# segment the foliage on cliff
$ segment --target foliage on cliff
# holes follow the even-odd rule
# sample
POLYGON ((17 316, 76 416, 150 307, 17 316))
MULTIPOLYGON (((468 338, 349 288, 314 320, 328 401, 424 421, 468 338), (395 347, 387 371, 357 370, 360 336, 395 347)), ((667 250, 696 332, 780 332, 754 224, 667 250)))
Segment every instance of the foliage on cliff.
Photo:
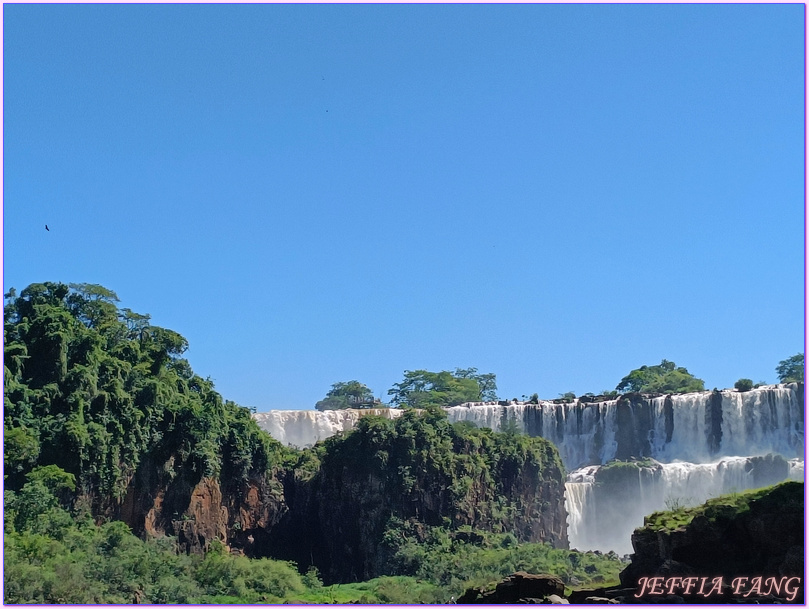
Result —
POLYGON ((402 407, 425 408, 429 406, 452 406, 467 402, 496 400, 496 377, 493 373, 479 374, 476 368, 469 368, 452 371, 430 372, 425 370, 405 371, 403 382, 395 384, 387 393, 392 396, 391 403, 402 407))
POLYGON ((68 480, 69 476, 55 468, 46 473, 33 474, 19 492, 6 491, 4 555, 4 602, 9 603, 252 603, 305 602, 328 603, 446 603, 452 594, 457 597, 466 588, 496 580, 516 568, 558 573, 566 581, 594 584, 615 579, 621 564, 615 557, 553 549, 548 544, 519 544, 512 534, 483 534, 466 527, 452 534, 439 527, 431 529, 424 543, 412 542, 400 549, 398 571, 409 575, 384 576, 360 583, 324 586, 314 568, 301 575, 291 563, 264 558, 254 559, 232 555, 216 542, 205 556, 179 553, 175 538, 164 537, 141 542, 123 523, 115 521, 96 526, 86 512, 74 510, 72 515, 54 494, 59 479, 68 480))
POLYGON ((620 381, 615 390, 621 392, 668 393, 683 393, 704 391, 704 381, 691 374, 683 367, 677 367, 675 363, 664 359, 659 365, 648 366, 644 365, 632 371, 620 381))
POLYGON ((175 539, 166 537, 144 541, 135 537, 123 522, 113 521, 97 526, 88 511, 80 506, 70 508, 70 501, 60 492, 72 488, 74 477, 55 466, 36 467, 26 477, 27 481, 18 492, 6 490, 4 500, 4 602, 9 603, 172 603, 277 602, 305 589, 302 579, 292 564, 267 559, 255 560, 230 555, 216 542, 206 556, 179 553, 175 539))
POLYGON ((381 402, 374 398, 373 391, 364 384, 355 380, 350 381, 334 383, 324 399, 317 402, 315 405, 316 410, 320 411, 331 410, 338 410, 350 408, 366 408, 381 407, 381 402))
MULTIPOLYGON (((338 598, 334 588, 324 587, 310 566, 328 568, 331 581, 356 581, 377 575, 386 576, 358 586, 352 599, 369 602, 446 601, 442 582, 465 587, 469 578, 493 580, 505 574, 494 563, 529 565, 546 556, 549 547, 524 541, 544 541, 567 545, 563 496, 564 471, 556 449, 543 439, 449 423, 444 410, 428 404, 422 412, 411 410, 395 420, 364 417, 354 431, 302 452, 285 448, 258 427, 248 410, 224 399, 181 358, 188 345, 179 333, 151 324, 149 317, 118 306, 117 294, 99 285, 44 283, 4 295, 5 563, 7 602, 119 603, 124 602, 251 602, 338 598), (145 513, 153 509, 162 523, 151 534, 178 536, 141 541, 115 518, 123 518, 142 534, 145 513), (286 525, 290 542, 301 549, 301 556, 288 556, 267 541, 286 525), (262 559, 250 559, 225 552, 214 538, 227 529, 227 543, 262 559), (211 501, 204 511, 219 515, 218 528, 199 522, 201 500, 211 501), (451 565, 440 549, 449 535, 455 560, 451 565), (269 560, 269 556, 296 561, 305 576, 288 563, 269 560), (312 558, 310 542, 327 549, 312 558), (187 556, 190 545, 209 552, 187 556), (206 490, 191 503, 192 492, 206 490), (479 545, 475 534, 489 540, 479 545)), ((494 391, 494 377, 471 370, 458 370, 451 378, 481 394, 494 391)))
POLYGON ((614 459, 597 469, 595 476, 595 481, 597 485, 615 485, 627 480, 638 481, 639 470, 644 468, 651 469, 660 466, 655 461, 649 458, 644 458, 637 460, 625 461, 614 459))
MULTIPOLYGON (((709 500, 700 506, 655 513, 646 518, 644 526, 635 530, 632 536, 634 552, 631 562, 620 575, 621 585, 625 588, 636 587, 641 579, 678 573, 709 574, 730 581, 738 577, 761 579, 773 575, 791 578, 800 583, 804 572, 805 550, 804 530, 805 526, 804 482, 788 481, 770 487, 739 493, 734 493, 709 500)), ((796 587, 797 596, 787 590, 763 591, 759 584, 757 591, 753 585, 743 597, 736 596, 736 601, 772 603, 774 599, 762 595, 791 595, 790 602, 803 603, 803 586, 796 587), (761 599, 747 598, 751 592, 761 599)), ((686 592, 683 596, 686 603, 693 601, 686 592)))
POLYGON ((4 518, 4 602, 9 603, 74 603, 79 604, 152 603, 274 603, 303 601, 317 603, 444 603, 470 586, 491 582, 517 568, 558 573, 565 581, 592 584, 614 580, 621 564, 616 557, 554 549, 547 544, 520 544, 511 533, 489 534, 465 526, 452 533, 442 527, 430 527, 423 543, 417 542, 412 534, 413 523, 403 523, 402 532, 410 541, 399 547, 392 572, 400 574, 378 577, 365 582, 325 586, 312 567, 302 574, 291 563, 267 558, 253 559, 228 553, 217 541, 205 555, 183 553, 171 536, 141 541, 119 520, 96 525, 88 512, 80 507, 71 508, 59 495, 73 485, 72 476, 54 465, 33 469, 20 491, 6 491, 4 518))
MULTIPOLYGON (((556 448, 545 440, 515 433, 498 433, 463 423, 450 424, 445 411, 435 406, 421 411, 410 410, 395 420, 374 416, 362 417, 354 430, 345 435, 332 437, 316 448, 318 467, 298 476, 303 486, 289 496, 311 496, 307 521, 289 526, 307 531, 303 536, 277 543, 296 552, 288 557, 304 565, 314 555, 314 563, 329 581, 355 581, 383 574, 400 574, 394 566, 399 541, 407 542, 406 522, 414 525, 412 531, 426 531, 426 527, 441 527, 449 531, 465 525, 487 532, 512 532, 520 542, 548 542, 566 548, 567 542, 563 502, 564 470, 556 448), (346 552, 354 558, 351 562, 340 559, 346 552)), ((302 513, 293 499, 292 512, 302 513)))
POLYGON ((338 475, 350 468, 352 477, 362 478, 371 477, 382 481, 389 496, 396 498, 400 514, 417 515, 409 506, 427 491, 434 492, 433 503, 446 509, 433 511, 428 508, 418 516, 426 522, 441 523, 445 512, 458 519, 460 514, 472 513, 483 492, 489 502, 498 497, 511 497, 517 484, 532 476, 538 481, 564 479, 564 469, 556 448, 546 440, 521 434, 496 433, 486 428, 479 429, 467 424, 450 424, 445 411, 436 407, 429 407, 421 412, 409 411, 397 419, 369 416, 360 419, 355 430, 345 436, 328 438, 325 442, 321 468, 324 476, 338 475))
POLYGON ((221 398, 210 380, 197 376, 181 356, 189 344, 179 333, 151 324, 149 317, 117 306, 118 295, 100 285, 49 283, 31 284, 18 295, 13 288, 4 298, 4 420, 6 489, 19 490, 28 475, 36 466, 57 465, 75 477, 77 493, 95 497, 101 509, 119 504, 141 461, 151 453, 159 464, 170 458, 197 480, 204 475, 239 481, 253 472, 264 472, 289 452, 259 429, 247 410, 221 398))

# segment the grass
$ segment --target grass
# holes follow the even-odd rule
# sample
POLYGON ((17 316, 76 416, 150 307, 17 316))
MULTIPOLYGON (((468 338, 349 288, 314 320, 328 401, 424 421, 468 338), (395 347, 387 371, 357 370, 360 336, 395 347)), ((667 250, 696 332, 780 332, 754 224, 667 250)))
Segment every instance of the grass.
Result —
MULTIPOLYGON (((695 517, 702 515, 712 522, 722 519, 728 519, 744 513, 750 510, 753 501, 775 502, 784 505, 793 500, 796 485, 803 486, 801 482, 787 481, 773 486, 740 492, 734 492, 711 499, 699 506, 691 507, 682 507, 672 510, 656 512, 644 518, 644 526, 637 530, 657 531, 661 530, 670 531, 686 526, 692 522, 695 517)), ((800 492, 802 502, 802 488, 800 492)))
POLYGON ((385 576, 359 583, 337 584, 316 590, 308 590, 292 599, 308 603, 327 604, 345 604, 354 602, 364 604, 385 604, 446 603, 450 601, 445 591, 436 585, 421 581, 411 577, 399 576, 385 576))

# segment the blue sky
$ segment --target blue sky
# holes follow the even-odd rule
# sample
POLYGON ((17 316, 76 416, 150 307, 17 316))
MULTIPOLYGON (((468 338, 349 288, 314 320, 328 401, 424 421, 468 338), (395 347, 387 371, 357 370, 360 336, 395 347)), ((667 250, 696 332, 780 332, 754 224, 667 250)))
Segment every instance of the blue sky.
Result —
POLYGON ((182 334, 191 342, 187 356, 198 375, 210 376, 224 397, 259 410, 312 407, 336 381, 361 380, 382 397, 408 370, 471 367, 496 374, 502 399, 538 392, 541 398, 613 388, 629 370, 666 358, 686 367, 712 387, 730 387, 741 376, 775 383, 777 362, 804 349, 804 5, 4 5, 4 10, 4 291, 43 281, 99 283, 117 292, 122 305, 182 334))

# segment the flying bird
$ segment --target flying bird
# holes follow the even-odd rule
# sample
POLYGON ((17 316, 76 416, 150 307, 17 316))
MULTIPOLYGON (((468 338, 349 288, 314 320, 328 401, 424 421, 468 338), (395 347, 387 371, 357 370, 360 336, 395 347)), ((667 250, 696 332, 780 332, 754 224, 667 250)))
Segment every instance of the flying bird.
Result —
POLYGON ((45 226, 46 231, 50 232, 49 231, 49 228, 47 224, 45 226))

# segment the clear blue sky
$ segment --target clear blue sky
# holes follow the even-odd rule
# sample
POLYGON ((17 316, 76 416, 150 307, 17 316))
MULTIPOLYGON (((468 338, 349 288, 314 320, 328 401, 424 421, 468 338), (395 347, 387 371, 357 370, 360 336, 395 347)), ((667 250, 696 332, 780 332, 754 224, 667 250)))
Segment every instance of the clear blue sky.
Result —
POLYGON ((777 362, 804 349, 804 5, 7 5, 4 10, 4 291, 43 281, 99 283, 117 292, 123 307, 151 315, 153 323, 176 330, 191 342, 187 356, 198 375, 210 376, 224 397, 259 410, 312 407, 336 381, 361 380, 382 397, 406 370, 469 367, 496 374, 503 399, 538 392, 541 398, 613 388, 630 369, 669 358, 716 387, 730 387, 741 376, 775 383, 777 362))

